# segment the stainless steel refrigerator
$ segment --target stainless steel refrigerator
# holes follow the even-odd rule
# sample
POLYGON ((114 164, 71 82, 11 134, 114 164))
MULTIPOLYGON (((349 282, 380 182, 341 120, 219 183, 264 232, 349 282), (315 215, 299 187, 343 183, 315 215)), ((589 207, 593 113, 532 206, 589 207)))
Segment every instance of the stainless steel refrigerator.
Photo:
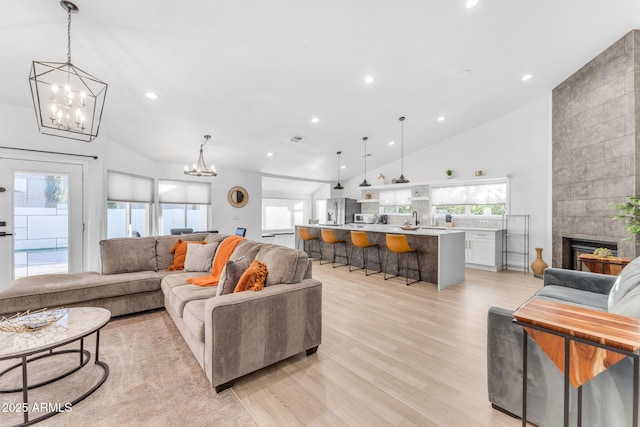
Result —
POLYGON ((320 223, 326 225, 342 225, 352 223, 354 222, 354 213, 360 213, 360 204, 354 199, 342 198, 326 199, 326 212, 320 216, 320 223))

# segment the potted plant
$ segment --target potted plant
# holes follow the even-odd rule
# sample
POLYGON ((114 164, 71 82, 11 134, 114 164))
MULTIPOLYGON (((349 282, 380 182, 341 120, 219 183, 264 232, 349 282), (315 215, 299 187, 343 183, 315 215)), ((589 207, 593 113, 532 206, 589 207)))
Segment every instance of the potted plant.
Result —
MULTIPOLYGON (((640 235, 640 196, 626 196, 626 202, 622 203, 613 202, 609 203, 608 207, 616 210, 617 214, 613 216, 614 220, 624 221, 627 232, 633 236, 640 235)), ((624 240, 633 240, 633 237, 629 237, 624 240)))
POLYGON ((447 169, 446 172, 447 178, 450 179, 453 177, 453 170, 449 169, 447 169))

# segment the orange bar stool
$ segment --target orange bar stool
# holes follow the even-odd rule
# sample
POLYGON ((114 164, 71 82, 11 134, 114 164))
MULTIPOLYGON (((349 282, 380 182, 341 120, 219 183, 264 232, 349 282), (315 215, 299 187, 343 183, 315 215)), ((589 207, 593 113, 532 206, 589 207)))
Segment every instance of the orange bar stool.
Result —
POLYGON ((320 248, 320 242, 318 237, 311 235, 308 228, 304 227, 299 227, 298 230, 299 239, 302 243, 302 248, 306 253, 305 245, 308 241, 309 252, 308 253, 310 258, 313 259, 312 256, 314 252, 320 255, 320 257, 315 259, 322 259, 322 254, 320 248), (316 242, 316 251, 313 250, 312 242, 316 242))
POLYGON ((405 284, 408 285, 422 280, 421 275, 418 250, 410 247, 405 235, 387 234, 386 237, 386 245, 388 249, 385 262, 384 280, 391 278, 400 276, 400 269, 401 271, 399 255, 403 254, 405 258, 405 284), (409 265, 408 266, 409 253, 415 253, 416 257, 418 275, 419 279, 411 282, 408 281, 409 265), (396 275, 387 277, 387 269, 389 252, 394 252, 396 255, 398 270, 396 275))
MULTIPOLYGON (((338 240, 335 235, 334 231, 331 229, 321 229, 321 236, 324 243, 333 246, 333 253, 332 264, 333 268, 344 266, 348 266, 349 260, 346 249, 346 242, 343 240, 338 240), (346 259, 346 263, 337 265, 335 263, 337 255, 338 256, 346 259), (336 245, 342 244, 344 251, 344 255, 338 255, 336 245)), ((321 258, 320 264, 323 264, 321 258)))
POLYGON ((351 263, 349 266, 349 271, 361 270, 364 269, 366 276, 382 272, 382 266, 380 258, 379 245, 375 243, 370 243, 367 236, 365 232, 361 231, 351 231, 351 238, 353 246, 352 245, 350 256, 351 260, 353 260, 352 254, 354 248, 358 248, 362 250, 364 267, 362 268, 352 268, 351 263), (379 269, 377 272, 368 273, 367 267, 368 255, 367 249, 372 249, 375 248, 377 252, 377 262, 379 269))

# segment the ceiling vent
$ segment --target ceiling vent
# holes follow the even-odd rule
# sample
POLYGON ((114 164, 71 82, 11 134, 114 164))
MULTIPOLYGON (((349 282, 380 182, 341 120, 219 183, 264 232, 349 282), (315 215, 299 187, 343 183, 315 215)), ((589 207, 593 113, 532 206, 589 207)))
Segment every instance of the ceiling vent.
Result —
POLYGON ((291 142, 295 143, 299 143, 303 138, 300 136, 295 136, 291 138, 290 141, 291 142))

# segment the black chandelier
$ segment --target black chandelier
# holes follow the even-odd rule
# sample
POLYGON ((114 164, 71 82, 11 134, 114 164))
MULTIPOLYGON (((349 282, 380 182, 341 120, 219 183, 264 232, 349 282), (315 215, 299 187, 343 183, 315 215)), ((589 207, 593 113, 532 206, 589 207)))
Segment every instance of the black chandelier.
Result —
POLYGON ((98 136, 107 88, 107 84, 71 64, 71 14, 79 11, 78 7, 72 2, 63 0, 59 3, 67 12, 67 63, 53 62, 33 61, 29 78, 38 127, 41 133, 49 135, 90 142, 98 136))
POLYGON ((194 176, 218 176, 214 166, 210 170, 206 165, 203 158, 203 148, 207 143, 211 137, 210 135, 204 135, 205 142, 200 145, 199 157, 197 163, 190 169, 186 165, 184 170, 184 174, 194 176))

